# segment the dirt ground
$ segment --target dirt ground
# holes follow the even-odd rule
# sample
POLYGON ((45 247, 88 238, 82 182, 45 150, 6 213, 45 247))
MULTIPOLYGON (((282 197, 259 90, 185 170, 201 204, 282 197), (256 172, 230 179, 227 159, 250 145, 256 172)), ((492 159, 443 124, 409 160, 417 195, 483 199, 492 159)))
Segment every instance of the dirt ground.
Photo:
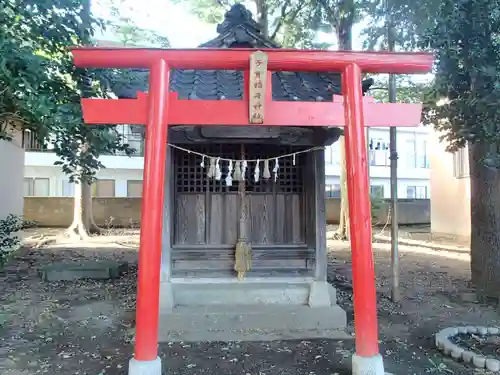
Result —
MULTIPOLYGON (((126 374, 128 361, 132 354, 131 340, 134 330, 136 263, 136 249, 131 246, 108 245, 104 247, 96 243, 85 246, 52 245, 38 250, 27 248, 20 251, 0 273, 0 375, 64 374, 87 375, 126 374), (40 266, 54 261, 83 258, 120 259, 131 263, 128 272, 120 279, 108 281, 42 282, 37 273, 40 266)), ((390 246, 386 244, 375 244, 374 255, 376 266, 381 348, 387 372, 400 375, 425 374, 488 374, 450 361, 434 349, 433 334, 446 326, 465 324, 480 324, 497 325, 499 317, 495 307, 475 303, 469 283, 469 260, 467 252, 460 248, 455 251, 437 251, 421 247, 401 247, 401 283, 403 299, 399 304, 390 302, 390 246)), ((309 341, 175 343, 161 345, 160 350, 166 375, 229 375, 233 374, 254 375, 350 375, 350 356, 353 350, 354 341, 313 340, 309 341)), ((347 243, 330 241, 328 280, 337 287, 339 304, 348 312, 348 332, 353 333, 353 312, 350 253, 347 243)))

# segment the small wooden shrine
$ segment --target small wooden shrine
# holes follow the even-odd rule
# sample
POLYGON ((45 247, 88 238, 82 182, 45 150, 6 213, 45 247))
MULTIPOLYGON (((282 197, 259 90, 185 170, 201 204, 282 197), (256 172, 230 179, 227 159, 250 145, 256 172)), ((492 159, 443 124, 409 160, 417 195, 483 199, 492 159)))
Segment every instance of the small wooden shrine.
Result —
POLYGON ((337 140, 342 126, 345 133, 353 276, 356 353, 353 357, 353 375, 384 375, 384 367, 378 346, 375 286, 371 242, 372 238, 365 126, 415 126, 420 122, 421 106, 412 104, 378 103, 362 96, 372 81, 362 81, 362 73, 425 73, 431 70, 433 58, 427 54, 346 52, 285 50, 262 38, 257 26, 244 6, 234 5, 218 29, 219 37, 194 50, 105 48, 74 48, 73 53, 76 67, 144 69, 144 84, 149 71, 148 88, 128 82, 115 82, 111 86, 121 99, 81 99, 85 123, 144 125, 146 140, 139 259, 135 352, 129 367, 129 375, 162 375, 161 361, 158 355, 158 340, 229 340, 335 336, 346 323, 345 313, 336 303, 335 289, 327 282, 327 259, 325 225, 324 146, 337 140))
MULTIPOLYGON (((326 282, 325 187, 324 147, 338 140, 341 130, 333 124, 321 127, 293 126, 216 126, 170 125, 166 177, 168 185, 166 193, 162 267, 163 273, 161 298, 164 309, 186 306, 225 305, 330 306, 332 310, 319 315, 323 329, 343 328, 346 322, 344 313, 336 305, 334 288, 326 282), (242 235, 251 248, 247 258, 241 259, 235 248, 242 235)), ((259 103, 254 99, 270 95, 275 102, 332 102, 335 95, 341 98, 341 73, 322 73, 283 71, 267 73, 265 55, 256 51, 248 73, 237 70, 198 70, 172 69, 170 80, 170 91, 176 93, 179 100, 239 101, 249 96, 249 122, 257 122, 251 110, 259 103)), ((279 49, 278 45, 262 36, 258 25, 244 6, 237 4, 226 13, 224 22, 217 26, 218 36, 198 48, 228 48, 279 49)), ((119 82, 113 83, 113 90, 120 98, 137 98, 137 91, 147 91, 147 69, 142 81, 126 84, 119 82)), ((313 328, 319 324, 318 320, 304 314, 305 326, 295 328, 313 328)), ((364 93, 370 86, 373 80, 369 79, 362 82, 364 93)), ((267 108, 258 107, 266 117, 272 115, 267 108)))
MULTIPOLYGON (((213 308, 215 314, 219 306, 234 307, 234 314, 246 316, 249 306, 258 314, 260 305, 264 305, 259 325, 242 328, 282 329, 286 328, 309 329, 320 327, 325 331, 315 331, 319 335, 331 335, 331 329, 342 329, 346 323, 345 313, 336 305, 335 289, 326 282, 325 189, 324 147, 338 140, 341 130, 336 125, 319 127, 293 126, 214 126, 169 125, 166 177, 167 186, 164 210, 161 311, 167 315, 161 323, 168 332, 186 330, 185 323, 170 324, 168 314, 178 312, 200 323, 193 326, 203 339, 205 328, 223 330, 196 315, 200 306, 213 308), (288 312, 293 307, 323 307, 315 313, 302 312, 302 322, 266 318, 265 313, 282 315, 278 307, 286 307, 288 312), (244 242, 247 253, 236 246, 244 242)), ((198 70, 172 69, 170 79, 170 91, 176 93, 179 100, 205 100, 238 101, 249 96, 249 122, 259 122, 253 109, 261 109, 264 117, 272 114, 256 99, 271 95, 273 101, 290 102, 332 102, 334 96, 341 94, 341 73, 319 73, 284 71, 267 73, 265 53, 256 52, 253 56, 245 85, 245 72, 236 70, 198 70)), ((275 43, 264 38, 248 10, 238 3, 226 13, 224 22, 217 26, 218 37, 201 45, 199 49, 214 48, 280 48, 275 43)), ((121 98, 137 98, 137 92, 147 91, 147 69, 136 73, 145 77, 131 83, 113 82, 112 89, 121 98)), ((373 80, 363 80, 363 92, 368 89, 373 80)), ((228 330, 231 326, 226 319, 220 321, 228 330)), ((164 334, 159 339, 171 340, 171 334, 164 334)))

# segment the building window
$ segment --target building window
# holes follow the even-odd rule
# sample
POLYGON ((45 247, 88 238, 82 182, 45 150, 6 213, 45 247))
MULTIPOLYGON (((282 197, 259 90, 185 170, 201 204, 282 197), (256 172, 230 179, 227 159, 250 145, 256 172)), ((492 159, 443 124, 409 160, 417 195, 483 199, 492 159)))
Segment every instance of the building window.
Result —
POLYGON ((418 139, 416 132, 411 135, 411 139, 407 139, 405 143, 406 161, 407 167, 412 169, 415 168, 429 168, 430 166, 428 154, 428 144, 427 140, 423 139, 418 139))
POLYGON ((430 166, 429 163, 429 159, 428 155, 427 148, 428 143, 427 140, 422 140, 418 142, 417 143, 417 168, 427 168, 427 170, 430 166))
POLYGON ((115 197, 115 180, 107 179, 97 179, 92 186, 92 195, 95 197, 115 197))
POLYGON ((428 197, 428 190, 427 186, 407 186, 407 198, 410 199, 427 199, 428 197))
POLYGON ((416 142, 415 135, 413 134, 411 139, 407 139, 405 142, 406 164, 407 168, 415 169, 417 164, 416 159, 417 159, 416 154, 416 142))
POLYGON ((467 153, 468 151, 467 147, 464 147, 453 153, 453 176, 456 178, 465 178, 469 177, 469 162, 467 153))
POLYGON ((74 183, 73 183, 68 180, 64 181, 62 181, 62 196, 65 197, 74 197, 75 191, 74 183))
POLYGON ((371 185, 370 188, 370 193, 372 197, 379 198, 383 198, 384 196, 384 186, 382 185, 371 185))
POLYGON ((334 185, 326 185, 325 190, 325 196, 328 198, 340 198, 341 196, 341 194, 340 185, 336 184, 332 184, 334 185))
POLYGON ((142 195, 142 184, 143 186, 142 180, 128 180, 127 183, 127 197, 141 197, 142 195))
POLYGON ((370 138, 369 147, 369 161, 371 166, 390 166, 390 157, 389 142, 381 138, 370 138))
POLYGON ((24 196, 27 197, 32 196, 41 197, 45 197, 50 196, 50 182, 49 178, 24 178, 24 196))

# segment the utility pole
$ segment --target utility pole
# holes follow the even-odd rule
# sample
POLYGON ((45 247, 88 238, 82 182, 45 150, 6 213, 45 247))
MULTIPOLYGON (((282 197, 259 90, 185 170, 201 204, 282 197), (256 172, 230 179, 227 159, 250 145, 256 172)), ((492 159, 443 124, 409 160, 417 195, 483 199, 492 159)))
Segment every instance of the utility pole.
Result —
MULTIPOLYGON (((390 186, 391 196, 390 200, 391 222, 391 257, 392 279, 392 284, 391 297, 393 302, 400 301, 399 270, 399 260, 398 237, 399 230, 398 225, 398 216, 397 203, 398 199, 397 166, 398 162, 397 143, 397 127, 390 127, 390 186)), ((391 0, 386 0, 387 39, 389 52, 395 51, 395 41, 394 28, 389 1, 391 0)), ((396 103, 396 76, 390 73, 388 84, 389 103, 396 103)))

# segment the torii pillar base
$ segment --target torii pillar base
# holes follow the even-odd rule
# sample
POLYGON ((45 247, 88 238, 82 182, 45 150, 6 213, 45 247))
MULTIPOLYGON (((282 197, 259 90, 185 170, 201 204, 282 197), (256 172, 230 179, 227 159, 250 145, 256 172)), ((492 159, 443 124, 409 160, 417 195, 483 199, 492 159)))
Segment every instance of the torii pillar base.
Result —
POLYGON ((155 360, 149 361, 145 361, 133 359, 129 360, 129 366, 128 375, 162 375, 161 365, 161 361, 158 356, 155 360))
POLYGON ((362 357, 355 354, 352 357, 352 375, 384 375, 386 374, 384 370, 383 359, 381 355, 378 355, 370 357, 362 357))

